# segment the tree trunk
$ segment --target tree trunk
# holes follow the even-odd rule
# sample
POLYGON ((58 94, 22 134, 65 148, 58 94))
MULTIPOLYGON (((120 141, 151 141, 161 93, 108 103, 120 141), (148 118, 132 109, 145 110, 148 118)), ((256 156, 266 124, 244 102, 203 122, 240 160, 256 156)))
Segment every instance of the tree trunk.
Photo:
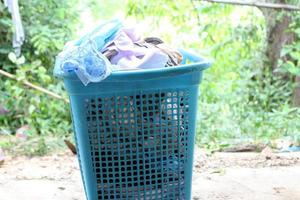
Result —
MULTIPOLYGON (((268 65, 270 66, 270 70, 272 70, 274 74, 278 74, 278 60, 282 57, 280 56, 281 52, 281 51, 284 46, 284 45, 292 43, 294 39, 294 34, 291 32, 287 31, 292 21, 290 13, 282 11, 280 11, 272 9, 261 9, 265 17, 267 30, 267 36, 266 34, 267 40, 266 54, 268 61, 268 65)), ((280 3, 284 4, 287 2, 284 0, 276 0, 275 3, 280 3)), ((267 0, 266 2, 270 2, 271 1, 267 0)))
MULTIPOLYGON (((265 53, 267 58, 267 65, 265 66, 270 66, 269 70, 271 70, 274 75, 281 76, 284 80, 288 76, 279 72, 278 67, 278 63, 279 59, 287 60, 292 58, 282 57, 280 55, 283 47, 288 44, 291 44, 296 39, 294 33, 287 31, 292 21, 292 14, 297 14, 295 13, 287 12, 270 9, 261 9, 265 17, 267 30, 266 38, 267 44, 265 53)), ((300 77, 295 77, 296 86, 293 92, 293 97, 292 102, 295 107, 300 107, 300 77)), ((286 0, 276 0, 275 2, 272 0, 266 0, 266 2, 269 2, 287 4, 286 0)))

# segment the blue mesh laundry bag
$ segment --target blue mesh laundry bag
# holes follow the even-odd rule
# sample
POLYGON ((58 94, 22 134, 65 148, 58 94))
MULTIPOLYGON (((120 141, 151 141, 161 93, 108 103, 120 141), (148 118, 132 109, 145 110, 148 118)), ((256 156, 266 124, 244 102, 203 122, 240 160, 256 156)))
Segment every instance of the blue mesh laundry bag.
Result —
POLYGON ((85 87, 74 72, 61 75, 70 98, 72 117, 79 160, 83 183, 88 200, 134 199, 138 200, 143 199, 190 200, 191 196, 192 169, 198 94, 198 86, 201 81, 203 70, 210 66, 210 62, 181 50, 184 57, 182 65, 174 67, 131 71, 114 71, 103 81, 96 83, 90 83, 85 87))

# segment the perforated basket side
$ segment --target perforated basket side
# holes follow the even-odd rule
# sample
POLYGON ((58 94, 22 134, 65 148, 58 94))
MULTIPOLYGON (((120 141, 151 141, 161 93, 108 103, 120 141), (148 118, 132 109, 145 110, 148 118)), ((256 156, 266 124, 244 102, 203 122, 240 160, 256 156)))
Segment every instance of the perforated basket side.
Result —
POLYGON ((186 189, 190 180, 186 181, 186 170, 191 170, 191 166, 188 166, 187 160, 189 156, 187 155, 189 146, 188 141, 190 137, 194 137, 192 131, 190 131, 190 93, 189 89, 171 89, 169 90, 161 90, 133 93, 135 94, 113 94, 86 99, 85 103, 87 127, 93 169, 97 182, 97 189, 98 199, 186 199, 186 189))

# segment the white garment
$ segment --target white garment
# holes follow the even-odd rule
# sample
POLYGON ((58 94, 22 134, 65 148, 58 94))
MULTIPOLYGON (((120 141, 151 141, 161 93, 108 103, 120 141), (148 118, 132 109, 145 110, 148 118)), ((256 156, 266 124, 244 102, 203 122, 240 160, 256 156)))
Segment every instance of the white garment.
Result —
POLYGON ((7 8, 8 6, 8 11, 10 12, 12 16, 12 20, 14 27, 13 44, 14 49, 15 47, 16 55, 18 56, 20 55, 21 47, 25 39, 24 29, 23 28, 20 13, 19 11, 18 0, 4 0, 4 4, 7 8))

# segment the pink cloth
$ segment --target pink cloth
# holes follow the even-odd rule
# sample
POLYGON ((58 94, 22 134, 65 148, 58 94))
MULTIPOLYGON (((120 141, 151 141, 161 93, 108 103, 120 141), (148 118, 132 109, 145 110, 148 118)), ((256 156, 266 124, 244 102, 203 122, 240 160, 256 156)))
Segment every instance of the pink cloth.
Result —
POLYGON ((167 55, 157 48, 153 47, 148 48, 142 47, 135 45, 136 42, 141 42, 140 36, 137 34, 133 28, 122 28, 116 35, 114 39, 105 46, 102 50, 102 52, 109 50, 114 50, 118 53, 110 59, 111 63, 119 66, 121 70, 132 69, 141 69, 160 68, 164 68, 168 60, 168 55, 167 55))

